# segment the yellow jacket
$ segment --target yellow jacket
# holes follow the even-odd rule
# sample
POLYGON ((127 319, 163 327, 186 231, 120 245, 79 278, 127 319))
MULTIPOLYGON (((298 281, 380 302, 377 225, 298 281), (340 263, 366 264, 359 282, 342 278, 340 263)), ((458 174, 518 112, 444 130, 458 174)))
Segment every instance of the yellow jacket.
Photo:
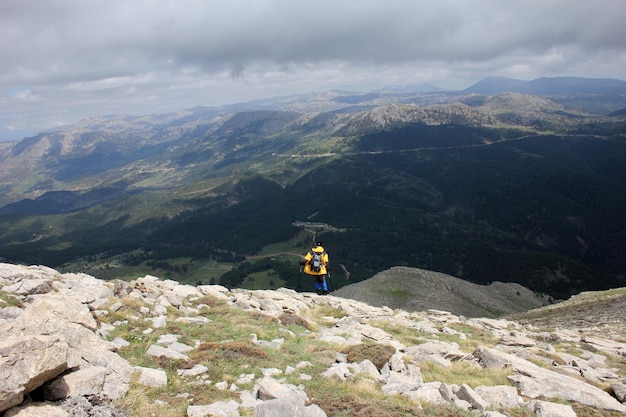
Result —
POLYGON ((324 250, 323 246, 318 246, 310 250, 305 256, 306 263, 304 266, 304 271, 306 274, 318 276, 319 275, 323 275, 327 274, 327 268, 329 260, 328 254, 324 250), (310 266, 310 262, 313 257, 312 251, 317 253, 322 254, 322 263, 320 271, 316 272, 311 270, 310 266))

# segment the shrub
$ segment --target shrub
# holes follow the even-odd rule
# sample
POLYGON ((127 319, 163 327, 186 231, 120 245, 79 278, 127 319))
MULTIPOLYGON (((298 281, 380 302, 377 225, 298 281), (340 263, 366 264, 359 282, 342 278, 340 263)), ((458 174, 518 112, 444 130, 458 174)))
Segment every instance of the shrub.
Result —
POLYGON ((282 325, 287 326, 291 326, 293 325, 300 326, 308 330, 312 330, 311 329, 308 322, 297 315, 288 313, 283 313, 278 319, 282 325))
POLYGON ((370 345, 361 344, 349 347, 342 353, 346 353, 348 362, 355 362, 359 363, 366 359, 368 359, 380 370, 389 360, 395 352, 395 348, 387 345, 374 344, 370 345))

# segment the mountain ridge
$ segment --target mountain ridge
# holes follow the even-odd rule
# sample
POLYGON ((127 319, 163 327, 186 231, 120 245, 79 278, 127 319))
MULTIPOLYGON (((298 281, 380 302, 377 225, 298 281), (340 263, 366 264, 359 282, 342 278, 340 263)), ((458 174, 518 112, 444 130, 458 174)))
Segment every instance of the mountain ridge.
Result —
POLYGON ((535 293, 518 284, 510 283, 492 282, 488 285, 480 285, 471 283, 449 275, 416 268, 400 267, 393 267, 366 280, 339 288, 334 294, 341 297, 353 299, 378 307, 387 306, 394 309, 399 308, 406 311, 421 311, 431 309, 443 310, 468 317, 499 317, 523 312, 546 305, 553 301, 550 297, 535 293))
POLYGON ((614 79, 597 79, 578 77, 542 77, 531 80, 522 80, 505 77, 492 77, 481 80, 464 90, 465 92, 489 94, 495 94, 508 91, 544 96, 555 95, 578 94, 626 94, 626 81, 614 79))

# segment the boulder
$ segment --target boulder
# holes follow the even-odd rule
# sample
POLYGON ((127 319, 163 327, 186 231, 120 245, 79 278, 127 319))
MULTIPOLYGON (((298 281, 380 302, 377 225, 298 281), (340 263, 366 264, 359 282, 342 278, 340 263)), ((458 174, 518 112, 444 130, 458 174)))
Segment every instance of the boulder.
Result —
POLYGON ((23 400, 25 395, 64 372, 68 366, 68 348, 67 343, 57 336, 28 335, 30 336, 11 336, 7 339, 0 342, 0 412, 20 404, 23 400))
POLYGON ((611 389, 612 389, 615 396, 619 401, 623 403, 626 402, 626 384, 624 383, 617 383, 617 382, 611 384, 611 389))
POLYGON ((88 307, 73 297, 68 297, 58 294, 50 294, 45 297, 41 297, 36 299, 25 308, 23 315, 18 318, 15 322, 15 330, 24 334, 63 334, 69 326, 73 328, 77 326, 85 328, 93 333, 97 330, 98 326, 97 322, 88 307))
POLYGON ((177 370, 177 374, 182 377, 191 377, 201 375, 207 373, 209 370, 209 368, 205 366, 200 364, 195 364, 192 368, 188 369, 179 369, 177 370))
POLYGON ((151 356, 157 357, 161 357, 161 356, 165 357, 169 359, 174 359, 187 360, 190 358, 184 354, 171 349, 167 348, 157 345, 151 345, 148 349, 146 353, 151 356))
POLYGON ((501 408, 514 408, 518 407, 522 404, 522 400, 515 387, 499 385, 500 386, 479 386, 474 389, 477 394, 479 395, 493 406, 501 408))
POLYGON ((55 282, 55 285, 58 289, 60 294, 66 296, 70 296, 85 304, 90 304, 100 300, 108 299, 114 295, 114 290, 107 282, 96 278, 87 274, 81 273, 66 273, 61 276, 61 279, 55 282))
POLYGON ((156 369, 144 367, 136 366, 134 371, 139 373, 139 377, 137 381, 139 384, 150 387, 159 387, 167 385, 168 380, 167 375, 165 371, 161 369, 156 369))
POLYGON ((24 296, 29 295, 45 294, 55 290, 52 279, 24 277, 11 285, 4 287, 3 290, 9 293, 24 296))
POLYGON ((582 345, 587 348, 594 351, 598 351, 620 356, 626 356, 626 344, 611 340, 594 337, 586 336, 581 339, 582 345))
POLYGON ((326 413, 318 406, 314 404, 307 406, 303 402, 293 398, 279 398, 276 399, 265 401, 256 406, 254 412, 254 417, 283 417, 287 416, 292 417, 327 417, 326 413))
POLYGON ((103 394, 109 399, 119 399, 128 392, 130 375, 132 367, 128 362, 115 353, 116 347, 112 344, 102 339, 97 335, 98 323, 87 306, 71 296, 66 296, 56 293, 36 298, 33 302, 27 305, 22 315, 6 324, 4 330, 11 335, 23 335, 27 336, 52 335, 64 342, 67 350, 66 355, 66 368, 77 369, 85 369, 92 366, 104 367, 107 372, 103 388, 103 394))
POLYGON ((385 378, 385 382, 382 388, 383 392, 388 395, 402 394, 417 390, 420 387, 424 384, 419 368, 412 364, 408 364, 406 372, 386 372, 387 367, 381 371, 381 375, 385 378))
POLYGON ((508 377, 517 387, 521 395, 533 399, 539 398, 556 399, 563 399, 573 401, 596 408, 626 412, 626 406, 620 404, 617 400, 601 389, 574 378, 540 367, 526 360, 498 350, 479 346, 473 355, 478 359, 482 366, 500 368, 507 367, 512 369, 516 373, 508 377))
POLYGON ((192 405, 187 407, 187 417, 240 417, 239 408, 239 404, 235 401, 230 401, 228 402, 218 402, 208 405, 192 405))
POLYGON ((12 306, 7 306, 9 307, 0 308, 0 319, 9 320, 17 318, 24 312, 21 308, 12 306))
POLYGON ((406 348, 405 353, 413 358, 415 361, 420 362, 429 359, 441 364, 451 365, 451 361, 459 360, 469 356, 467 353, 462 351, 457 343, 451 343, 439 341, 431 341, 406 348))
POLYGON ((533 400, 529 402, 528 408, 535 412, 537 417, 577 417, 577 415, 574 411, 572 407, 569 405, 553 403, 545 401, 533 400))
POLYGON ((410 398, 414 401, 418 403, 422 403, 423 402, 433 404, 445 404, 449 402, 443 397, 441 388, 442 382, 430 382, 422 385, 415 390, 410 390, 402 394, 410 398))
POLYGON ((475 391, 471 387, 464 383, 455 392, 457 397, 462 400, 469 402, 472 406, 472 408, 480 410, 485 410, 489 408, 491 404, 483 398, 475 391))
POLYGON ((54 401, 72 396, 84 396, 100 394, 103 390, 107 371, 105 367, 97 366, 91 366, 67 374, 59 377, 43 386, 43 395, 46 400, 54 401))
POLYGON ((201 285, 196 288, 201 292, 202 295, 209 296, 220 299, 224 300, 228 300, 231 298, 227 295, 229 291, 227 288, 220 285, 201 285))
POLYGON ((293 386, 285 384, 282 384, 278 381, 270 377, 264 377, 259 382, 257 398, 263 400, 263 401, 280 398, 294 398, 302 401, 303 402, 308 402, 309 398, 305 392, 293 386))

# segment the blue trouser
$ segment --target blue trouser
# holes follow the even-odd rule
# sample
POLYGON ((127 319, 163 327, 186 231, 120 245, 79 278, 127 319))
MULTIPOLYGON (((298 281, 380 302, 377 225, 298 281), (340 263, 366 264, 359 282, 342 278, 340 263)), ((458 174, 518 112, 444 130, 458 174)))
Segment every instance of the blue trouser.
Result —
POLYGON ((318 275, 313 277, 315 277, 315 289, 317 290, 328 291, 327 282, 326 283, 325 275, 318 275))

